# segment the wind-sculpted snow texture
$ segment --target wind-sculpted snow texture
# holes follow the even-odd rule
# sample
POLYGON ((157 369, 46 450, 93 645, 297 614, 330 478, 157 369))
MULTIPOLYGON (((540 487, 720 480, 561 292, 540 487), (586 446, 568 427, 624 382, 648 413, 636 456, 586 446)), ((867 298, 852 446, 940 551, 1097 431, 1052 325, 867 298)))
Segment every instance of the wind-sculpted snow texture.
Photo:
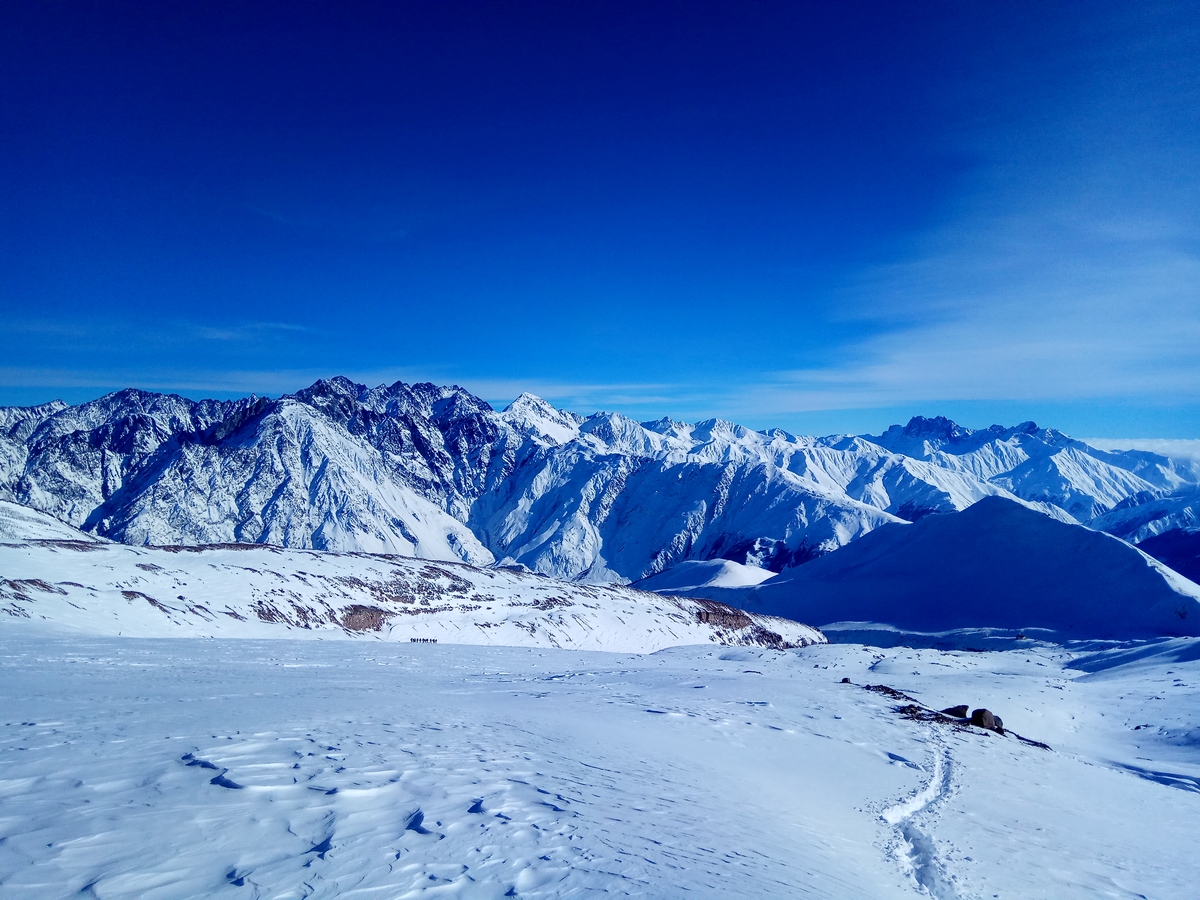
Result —
MULTIPOLYGON (((504 559, 556 577, 593 582, 628 581, 656 575, 683 561, 723 558, 776 571, 815 558, 889 522, 914 521, 932 512, 958 511, 986 496, 1020 497, 1067 521, 1081 521, 1196 489, 1193 468, 1148 452, 1105 452, 1033 424, 971 432, 943 419, 917 419, 877 436, 797 437, 778 430, 757 432, 717 419, 692 425, 665 420, 641 423, 607 412, 583 418, 525 394, 500 412, 460 388, 397 384, 370 389, 338 377, 283 398, 199 402, 129 389, 86 404, 0 409, 0 497, 44 511, 94 534, 131 544, 269 543, 295 548, 382 552, 482 564, 504 559)), ((1162 520, 1153 534, 1177 526, 1162 520)))
POLYGON ((236 545, 199 547, 149 548, 127 546, 84 535, 42 514, 0 501, 0 622, 11 629, 47 625, 79 633, 147 637, 254 637, 367 638, 647 652, 671 646, 704 643, 776 647, 800 646, 825 640, 817 630, 793 621, 746 613, 711 602, 665 597, 619 586, 568 583, 529 573, 391 556, 236 545))
POLYGON ((584 897, 813 898, 820 900, 1149 898, 1195 900, 1200 815, 1200 655, 1194 638, 1086 655, 1040 644, 1011 652, 959 653, 822 644, 783 653, 750 648, 687 647, 645 656, 522 648, 271 640, 128 640, 79 636, 64 640, 34 628, 0 633, 0 894, 8 900, 239 898, 580 898, 584 897), (928 711, 962 703, 998 711, 1011 731, 1004 735, 958 724, 928 711))

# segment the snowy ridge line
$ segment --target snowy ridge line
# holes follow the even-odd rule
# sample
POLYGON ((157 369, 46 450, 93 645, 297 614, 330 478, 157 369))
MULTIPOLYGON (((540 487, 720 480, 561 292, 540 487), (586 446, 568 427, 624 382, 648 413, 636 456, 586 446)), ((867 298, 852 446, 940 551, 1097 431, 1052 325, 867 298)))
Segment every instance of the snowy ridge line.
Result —
POLYGON ((568 648, 646 653, 672 646, 710 643, 783 649, 826 642, 819 630, 789 620, 747 613, 713 601, 665 597, 615 585, 572 584, 528 573, 390 555, 346 554, 243 545, 206 548, 140 548, 105 542, 35 540, 0 544, 0 613, 9 626, 41 624, 90 634, 135 636, 368 638, 398 641, 568 648))
POLYGON ((959 511, 986 497, 1016 499, 1064 521, 1093 523, 1135 540, 1197 522, 1199 469, 1187 462, 1143 450, 1105 451, 1033 423, 971 431, 943 418, 914 418, 879 435, 796 436, 780 430, 754 431, 717 418, 693 424, 663 420, 640 423, 611 412, 582 417, 525 393, 501 412, 459 387, 398 383, 369 388, 339 376, 281 398, 200 401, 136 390, 121 391, 85 404, 0 408, 0 497, 49 513, 85 531, 130 544, 272 543, 294 548, 382 552, 483 565, 505 559, 554 577, 591 582, 627 582, 658 575, 683 562, 721 559, 776 572, 834 550, 888 523, 918 520, 930 513, 959 511))

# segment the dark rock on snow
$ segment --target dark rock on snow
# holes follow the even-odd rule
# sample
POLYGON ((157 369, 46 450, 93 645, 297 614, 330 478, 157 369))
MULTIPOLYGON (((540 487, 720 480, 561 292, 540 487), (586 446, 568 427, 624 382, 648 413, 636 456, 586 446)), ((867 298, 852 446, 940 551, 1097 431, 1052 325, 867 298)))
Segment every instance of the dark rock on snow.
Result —
POLYGON ((1001 719, 985 708, 982 708, 972 711, 970 719, 970 724, 974 726, 992 730, 1002 734, 1004 733, 1003 724, 1001 719))

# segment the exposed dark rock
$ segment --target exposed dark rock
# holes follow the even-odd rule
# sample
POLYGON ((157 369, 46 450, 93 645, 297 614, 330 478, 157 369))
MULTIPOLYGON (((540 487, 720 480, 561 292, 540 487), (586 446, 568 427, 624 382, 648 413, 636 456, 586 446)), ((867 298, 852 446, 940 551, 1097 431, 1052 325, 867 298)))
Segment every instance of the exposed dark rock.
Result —
POLYGON ((1002 733, 1003 729, 1002 720, 995 716, 991 711, 984 708, 980 708, 972 711, 970 719, 971 725, 1002 733))
POLYGON ((963 718, 967 717, 969 708, 966 704, 951 707, 941 710, 942 713, 956 718, 963 718))
POLYGON ((879 685, 866 685, 863 689, 873 692, 882 694, 894 700, 903 701, 916 702, 914 698, 898 690, 886 685, 881 684, 879 685))
POLYGON ((741 629, 754 624, 745 612, 716 601, 701 599, 696 599, 696 603, 702 608, 697 611, 698 622, 726 628, 741 629))

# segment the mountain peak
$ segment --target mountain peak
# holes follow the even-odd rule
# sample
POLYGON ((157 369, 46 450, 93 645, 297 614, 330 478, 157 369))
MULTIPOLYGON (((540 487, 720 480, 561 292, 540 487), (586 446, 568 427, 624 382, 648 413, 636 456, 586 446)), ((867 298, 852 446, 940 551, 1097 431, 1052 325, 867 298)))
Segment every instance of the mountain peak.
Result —
POLYGON ((668 415, 656 420, 641 422, 641 426, 647 430, 663 435, 668 435, 673 433, 677 433, 684 423, 674 421, 668 415))
POLYGON ((109 537, 135 543, 275 542, 290 546, 423 554, 446 559, 513 558, 540 572, 590 580, 637 577, 689 559, 728 557, 740 546, 772 547, 773 559, 805 559, 845 544, 885 522, 959 509, 996 493, 1050 505, 1088 520, 1130 496, 1151 497, 1197 483, 1194 471, 1139 457, 1098 453, 1033 424, 970 430, 942 416, 917 416, 877 437, 796 438, 779 431, 759 433, 716 418, 688 425, 668 418, 640 423, 618 413, 597 413, 586 420, 526 391, 499 412, 461 387, 425 383, 364 386, 342 376, 324 379, 284 399, 192 400, 130 389, 77 407, 0 408, 0 499, 18 500, 109 537))
POLYGON ((365 385, 357 384, 346 377, 338 375, 328 379, 319 379, 308 387, 296 392, 292 397, 307 400, 322 397, 340 396, 356 398, 366 390, 365 385))
POLYGON ((529 392, 523 392, 500 413, 509 424, 527 433, 533 433, 560 445, 569 442, 578 436, 579 417, 573 413, 558 409, 542 398, 529 392))
POLYGON ((906 436, 915 437, 936 437, 951 440, 971 433, 970 429, 966 429, 944 416, 929 417, 919 416, 913 416, 902 430, 906 436))
POLYGON ((529 392, 523 392, 504 408, 503 412, 507 413, 517 411, 532 410, 543 414, 559 412, 550 403, 539 396, 529 392))

